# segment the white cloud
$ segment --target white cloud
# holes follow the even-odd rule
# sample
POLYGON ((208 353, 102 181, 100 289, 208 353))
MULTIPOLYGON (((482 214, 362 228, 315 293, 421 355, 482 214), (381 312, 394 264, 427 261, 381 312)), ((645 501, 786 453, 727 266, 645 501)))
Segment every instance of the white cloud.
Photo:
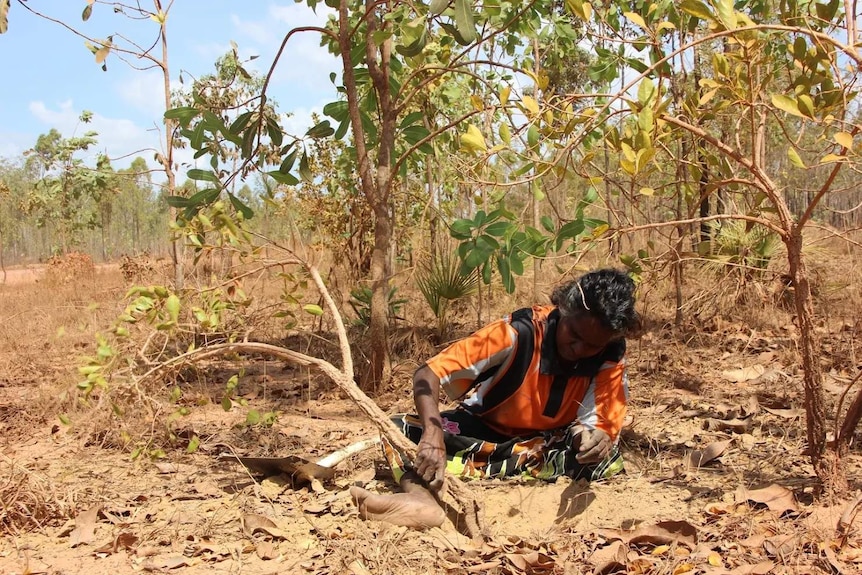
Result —
POLYGON ((18 132, 0 132, 0 158, 14 158, 22 155, 24 151, 32 147, 35 143, 35 138, 31 138, 29 134, 18 132))
POLYGON ((165 108, 164 103, 164 81, 163 76, 160 72, 152 71, 131 73, 116 86, 116 90, 123 101, 155 119, 162 117, 165 108))
POLYGON ((32 115, 44 125, 44 132, 54 127, 65 137, 82 134, 86 131, 96 131, 98 143, 90 157, 94 158, 97 153, 103 152, 111 158, 123 158, 115 162, 114 167, 119 168, 125 167, 138 155, 142 157, 152 166, 154 162, 153 157, 154 151, 162 149, 162 132, 154 127, 150 129, 143 128, 131 120, 119 118, 109 118, 96 113, 89 124, 82 124, 79 118, 82 110, 76 109, 72 101, 68 100, 59 104, 59 108, 51 109, 42 101, 30 101, 29 108, 32 115))
MULTIPOLYGON (((282 54, 274 73, 271 94, 286 110, 298 113, 310 106, 325 93, 336 94, 329 80, 330 73, 340 71, 340 60, 320 45, 320 33, 313 31, 303 31, 292 36, 282 54)), ((241 53, 245 49, 254 51, 255 44, 260 47, 260 57, 252 68, 264 71, 268 69, 286 33, 294 28, 308 26, 324 27, 330 14, 335 14, 334 10, 319 4, 316 13, 303 4, 290 3, 285 5, 273 4, 269 6, 267 18, 261 21, 245 20, 234 14, 231 19, 239 35, 241 53), (244 45, 248 41, 252 43, 248 46, 244 45)))

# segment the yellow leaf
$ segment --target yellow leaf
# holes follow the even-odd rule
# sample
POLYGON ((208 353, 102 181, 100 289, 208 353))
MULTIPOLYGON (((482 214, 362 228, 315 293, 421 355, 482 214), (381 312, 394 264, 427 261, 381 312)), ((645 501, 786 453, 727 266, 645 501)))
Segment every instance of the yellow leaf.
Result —
POLYGON ((151 14, 150 17, 153 21, 161 25, 165 23, 166 19, 166 15, 165 13, 160 11, 156 14, 151 14))
POLYGON ((474 109, 478 111, 482 111, 485 107, 484 102, 480 96, 474 94, 470 98, 471 103, 474 109))
POLYGON ((718 88, 715 88, 708 91, 701 95, 699 101, 699 105, 703 106, 705 104, 714 97, 718 90, 718 88))
POLYGON ((657 31, 659 31, 659 32, 664 29, 676 29, 676 27, 672 22, 666 21, 662 21, 657 27, 657 31))
POLYGON ((717 552, 711 552, 708 557, 708 561, 709 565, 716 567, 722 567, 722 560, 720 556, 717 552))
POLYGON ((598 226, 593 230, 592 235, 593 238, 597 238, 601 236, 610 229, 609 224, 605 223, 598 226))
POLYGON ((647 27, 643 17, 636 13, 632 12, 624 12, 623 15, 628 19, 643 29, 647 29, 647 27))
POLYGON ((667 552, 670 548, 670 546, 665 544, 666 545, 659 545, 654 548, 651 553, 651 555, 658 556, 658 555, 662 555, 667 552))
POLYGON ((833 135, 836 142, 843 147, 848 149, 852 149, 853 145, 853 137, 850 133, 844 132, 839 132, 833 135))
POLYGON ((502 88, 499 95, 499 99, 501 103, 505 105, 508 101, 510 95, 511 89, 509 86, 502 88))
POLYGON ((787 113, 804 118, 804 114, 800 110, 797 101, 787 96, 777 94, 773 94, 771 98, 773 105, 787 113))
POLYGON ((509 126, 507 123, 504 122, 500 124, 498 131, 500 137, 503 142, 508 146, 511 142, 511 134, 509 126))
POLYGON ((792 164, 797 167, 804 169, 806 167, 803 161, 797 151, 791 146, 788 150, 788 156, 792 164))
POLYGON ((544 90, 548 87, 550 80, 549 76, 544 70, 540 70, 538 76, 537 85, 540 90, 544 90))
POLYGON ((691 571, 694 569, 694 565, 687 563, 683 563, 676 567, 673 571, 673 575, 680 575, 691 571))
POLYGON ((654 188, 648 187, 644 187, 639 190, 639 194, 646 196, 654 196, 655 192, 654 188))
POLYGON ((471 152, 482 151, 487 151, 487 145, 483 136, 478 128, 472 124, 467 127, 467 132, 461 135, 461 146, 471 152))
POLYGON ((535 99, 530 96, 524 96, 522 100, 523 106, 533 115, 538 115, 540 111, 538 103, 535 99))
POLYGON ((844 156, 833 154, 828 154, 822 158, 821 157, 820 164, 835 162, 844 160, 845 158, 844 156))

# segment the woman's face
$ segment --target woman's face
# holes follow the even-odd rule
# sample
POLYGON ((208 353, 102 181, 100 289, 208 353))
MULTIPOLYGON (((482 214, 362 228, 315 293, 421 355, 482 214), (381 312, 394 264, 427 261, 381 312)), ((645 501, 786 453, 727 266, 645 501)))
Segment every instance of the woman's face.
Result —
POLYGON ((612 340, 616 338, 617 334, 603 326, 597 318, 587 312, 568 316, 561 316, 557 326, 556 338, 557 350, 560 357, 567 361, 575 361, 596 355, 602 351, 612 340))

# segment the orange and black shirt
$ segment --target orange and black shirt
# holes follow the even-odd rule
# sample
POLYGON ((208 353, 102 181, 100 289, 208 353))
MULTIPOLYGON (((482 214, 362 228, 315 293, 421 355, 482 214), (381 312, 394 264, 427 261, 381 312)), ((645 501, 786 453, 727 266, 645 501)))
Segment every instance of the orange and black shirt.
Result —
POLYGON ((556 332, 561 313, 555 306, 536 306, 518 310, 451 345, 427 362, 428 367, 440 378, 442 388, 451 400, 459 399, 472 392, 462 403, 462 407, 475 414, 496 431, 511 437, 528 436, 537 432, 560 428, 577 421, 589 428, 600 428, 615 440, 621 428, 625 414, 628 390, 624 356, 626 347, 625 340, 614 341, 597 355, 574 362, 566 362, 559 358, 556 348, 556 332))

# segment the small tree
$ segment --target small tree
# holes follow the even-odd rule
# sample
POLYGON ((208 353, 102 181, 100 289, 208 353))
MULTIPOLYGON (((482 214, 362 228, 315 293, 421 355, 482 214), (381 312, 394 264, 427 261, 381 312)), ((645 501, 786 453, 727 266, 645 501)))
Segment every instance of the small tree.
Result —
MULTIPOLYGON (((24 212, 35 217, 37 227, 54 226, 59 236, 61 253, 67 253, 70 247, 80 241, 78 234, 81 230, 98 228, 102 222, 99 209, 103 199, 108 192, 104 170, 110 166, 107 158, 102 155, 97 156, 95 169, 87 166, 80 154, 96 144, 97 132, 89 131, 81 136, 65 138, 53 128, 49 133, 40 135, 34 147, 26 153, 30 167, 38 172, 39 178, 25 199, 24 212)), ((85 111, 80 118, 81 123, 88 124, 93 114, 85 111)))

